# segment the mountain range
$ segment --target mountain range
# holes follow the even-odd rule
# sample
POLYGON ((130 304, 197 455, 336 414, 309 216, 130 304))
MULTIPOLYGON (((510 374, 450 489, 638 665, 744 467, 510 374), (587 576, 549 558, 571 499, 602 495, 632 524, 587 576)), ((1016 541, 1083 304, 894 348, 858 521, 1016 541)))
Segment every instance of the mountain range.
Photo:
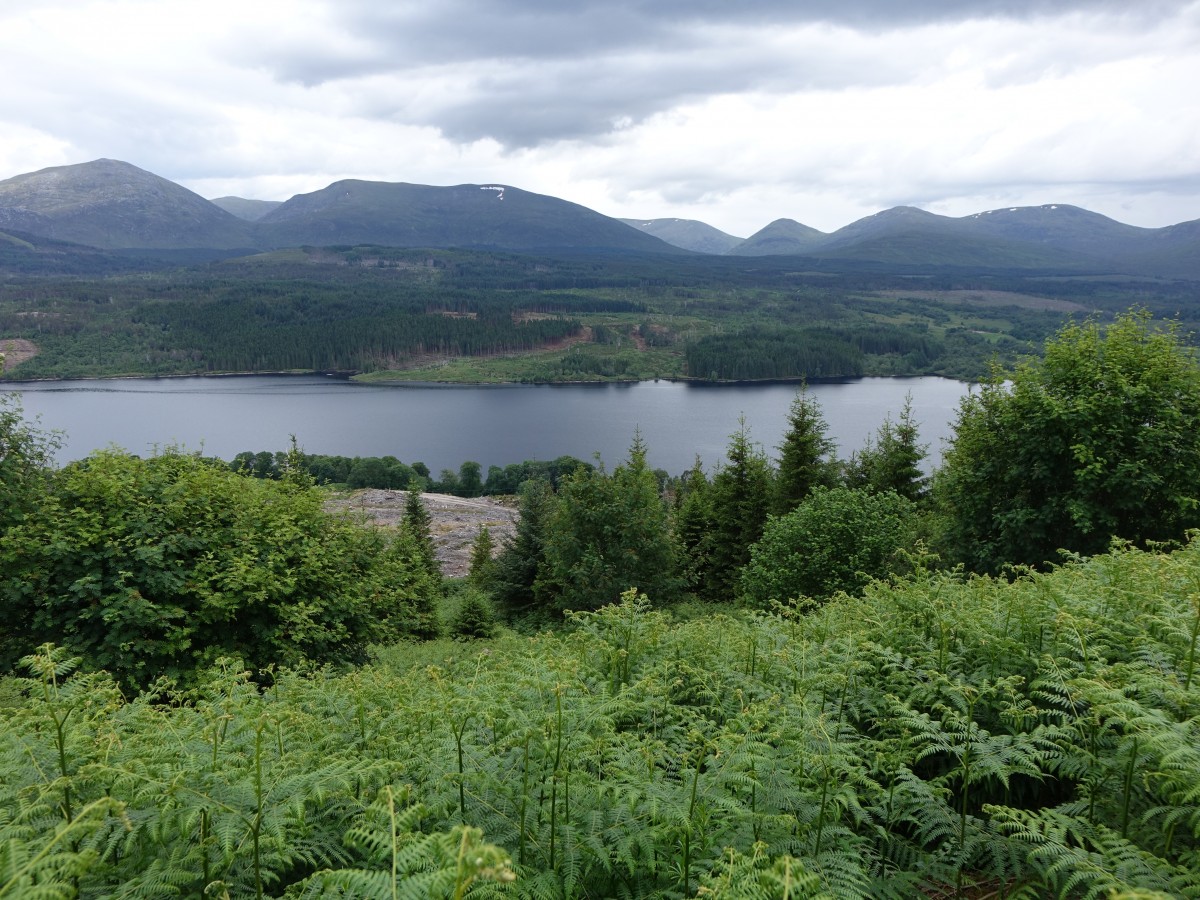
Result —
POLYGON ((937 215, 911 206, 887 209, 828 234, 790 219, 778 219, 744 240, 692 219, 613 219, 575 203, 498 184, 443 186, 345 180, 282 202, 225 197, 210 201, 170 181, 125 162, 103 159, 81 164, 49 168, 0 181, 0 234, 31 236, 103 250, 144 251, 202 250, 247 253, 288 247, 372 244, 405 247, 457 247, 521 252, 554 250, 746 256, 785 256, 876 265, 993 268, 1200 278, 1200 219, 1158 229, 1131 226, 1081 208, 1062 204, 992 210, 958 218, 937 215))

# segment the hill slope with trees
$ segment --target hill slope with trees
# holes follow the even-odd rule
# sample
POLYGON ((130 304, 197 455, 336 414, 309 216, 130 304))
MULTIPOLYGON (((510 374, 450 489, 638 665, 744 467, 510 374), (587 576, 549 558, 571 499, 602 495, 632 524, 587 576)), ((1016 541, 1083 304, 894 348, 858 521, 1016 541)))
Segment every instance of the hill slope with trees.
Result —
POLYGON ((614 471, 582 467, 525 483, 518 531, 495 559, 482 551, 450 623, 461 642, 392 643, 358 666, 368 642, 437 628, 428 520, 414 491, 400 531, 387 535, 326 514, 295 453, 274 476, 255 479, 242 466, 169 452, 145 461, 111 451, 56 471, 47 464, 52 442, 0 406, 0 611, 6 623, 0 684, 0 897, 631 897, 812 898, 1200 896, 1200 548, 1193 480, 1173 479, 1156 448, 1200 431, 1194 396, 1200 365, 1175 332, 1134 311, 1104 330, 1094 323, 1066 327, 1047 345, 1045 357, 963 404, 953 451, 928 492, 919 464, 924 451, 905 411, 848 461, 830 457, 820 412, 801 391, 791 411, 782 480, 741 422, 722 466, 675 482, 646 469, 639 439, 614 471), (1004 486, 1035 466, 1057 470, 1047 516, 1067 510, 1075 527, 1051 533, 1061 557, 1025 557, 998 540, 979 558, 964 524, 1002 530, 1040 510, 968 507, 957 492, 965 484, 1004 486), (1041 460, 979 438, 1026 417, 1041 460), (509 619, 555 625, 534 637, 493 629, 485 591, 509 619), (923 535, 968 566, 946 567, 925 548, 923 535), (1139 491, 1146 507, 1111 503, 1139 491))

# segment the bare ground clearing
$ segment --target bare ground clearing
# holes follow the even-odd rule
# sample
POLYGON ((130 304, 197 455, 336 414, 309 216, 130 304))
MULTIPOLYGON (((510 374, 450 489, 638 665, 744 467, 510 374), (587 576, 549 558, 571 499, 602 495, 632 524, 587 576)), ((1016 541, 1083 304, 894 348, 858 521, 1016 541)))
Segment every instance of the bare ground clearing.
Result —
POLYGON ((434 353, 419 353, 400 359, 387 360, 385 364, 388 371, 412 371, 426 369, 435 369, 459 361, 469 361, 518 357, 564 350, 573 345, 592 342, 592 330, 590 326, 584 326, 580 331, 573 335, 547 342, 525 351, 499 351, 482 353, 470 356, 456 356, 434 353))
MULTIPOLYGON (((498 550, 505 538, 514 532, 518 514, 516 508, 491 498, 462 498, 443 494, 423 493, 421 497, 431 517, 431 527, 438 558, 444 574, 451 577, 464 576, 469 568, 471 547, 481 527, 487 527, 498 550)), ((327 508, 362 514, 370 524, 395 528, 402 521, 407 492, 398 490, 365 489, 328 501, 327 508)))
POLYGON ((24 339, 0 339, 0 372, 7 372, 29 359, 37 355, 38 349, 32 342, 24 339))

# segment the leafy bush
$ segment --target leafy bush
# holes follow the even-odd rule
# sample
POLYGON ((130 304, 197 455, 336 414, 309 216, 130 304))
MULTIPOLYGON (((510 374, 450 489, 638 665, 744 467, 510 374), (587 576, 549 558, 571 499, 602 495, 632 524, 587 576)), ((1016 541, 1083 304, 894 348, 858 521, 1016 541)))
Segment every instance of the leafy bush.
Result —
POLYGON ((54 436, 43 433, 26 422, 14 395, 0 393, 0 537, 10 525, 19 521, 39 504, 43 494, 47 468, 58 443, 54 436))
POLYGON ((218 463, 173 450, 147 460, 108 450, 63 470, 54 477, 52 491, 36 512, 10 530, 0 552, 0 607, 7 625, 8 666, 21 649, 52 640, 82 657, 89 668, 105 668, 127 684, 143 687, 162 675, 180 677, 223 656, 238 656, 251 668, 365 661, 367 644, 413 630, 428 630, 430 584, 399 544, 392 549, 381 534, 324 513, 321 496, 302 483, 242 478, 218 463))
POLYGON ((754 605, 765 608, 772 599, 782 601, 802 597, 823 599, 838 591, 856 592, 872 579, 885 575, 897 551, 906 545, 913 504, 892 492, 877 494, 854 489, 817 487, 796 509, 786 515, 769 519, 761 540, 751 548, 751 560, 741 572, 741 594, 754 605))
POLYGON ((1040 566, 1058 560, 1060 549, 1088 555, 1104 552, 1113 536, 1133 541, 1183 541, 1186 529, 1200 526, 1200 495, 1195 474, 1200 468, 1200 363, 1175 329, 1159 330, 1144 312, 1127 314, 1103 331, 1096 321, 1065 327, 1046 346, 1044 359, 1021 367, 1006 384, 999 375, 962 402, 954 437, 935 485, 947 520, 946 548, 952 556, 975 571, 996 573, 1007 564, 1040 566))

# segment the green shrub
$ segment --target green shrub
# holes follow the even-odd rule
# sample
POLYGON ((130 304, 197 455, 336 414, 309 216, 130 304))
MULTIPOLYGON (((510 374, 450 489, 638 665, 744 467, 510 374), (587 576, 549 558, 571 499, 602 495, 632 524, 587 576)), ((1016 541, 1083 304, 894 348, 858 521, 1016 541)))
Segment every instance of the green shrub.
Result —
POLYGON ((462 594, 449 626, 450 632, 454 635, 466 638, 491 638, 496 632, 496 612, 490 599, 480 591, 468 587, 462 594))
POLYGON ((886 574, 897 551, 908 543, 908 522, 913 512, 911 503, 893 492, 877 494, 845 487, 818 488, 791 513, 769 519, 761 540, 751 548, 751 560, 742 572, 740 588, 744 599, 764 609, 771 600, 784 601, 800 597, 823 599, 839 591, 856 592, 872 579, 886 574))
POLYGON ((181 677, 221 656, 238 657, 251 668, 364 662, 368 643, 427 628, 430 585, 399 545, 395 553, 382 534, 325 513, 319 493, 298 480, 269 481, 239 476, 220 464, 174 450, 146 460, 118 451, 105 451, 64 469, 53 478, 51 492, 35 513, 10 530, 0 551, 0 611, 6 623, 6 665, 40 643, 53 642, 82 657, 87 668, 108 670, 129 686, 145 686, 162 675, 181 677))

